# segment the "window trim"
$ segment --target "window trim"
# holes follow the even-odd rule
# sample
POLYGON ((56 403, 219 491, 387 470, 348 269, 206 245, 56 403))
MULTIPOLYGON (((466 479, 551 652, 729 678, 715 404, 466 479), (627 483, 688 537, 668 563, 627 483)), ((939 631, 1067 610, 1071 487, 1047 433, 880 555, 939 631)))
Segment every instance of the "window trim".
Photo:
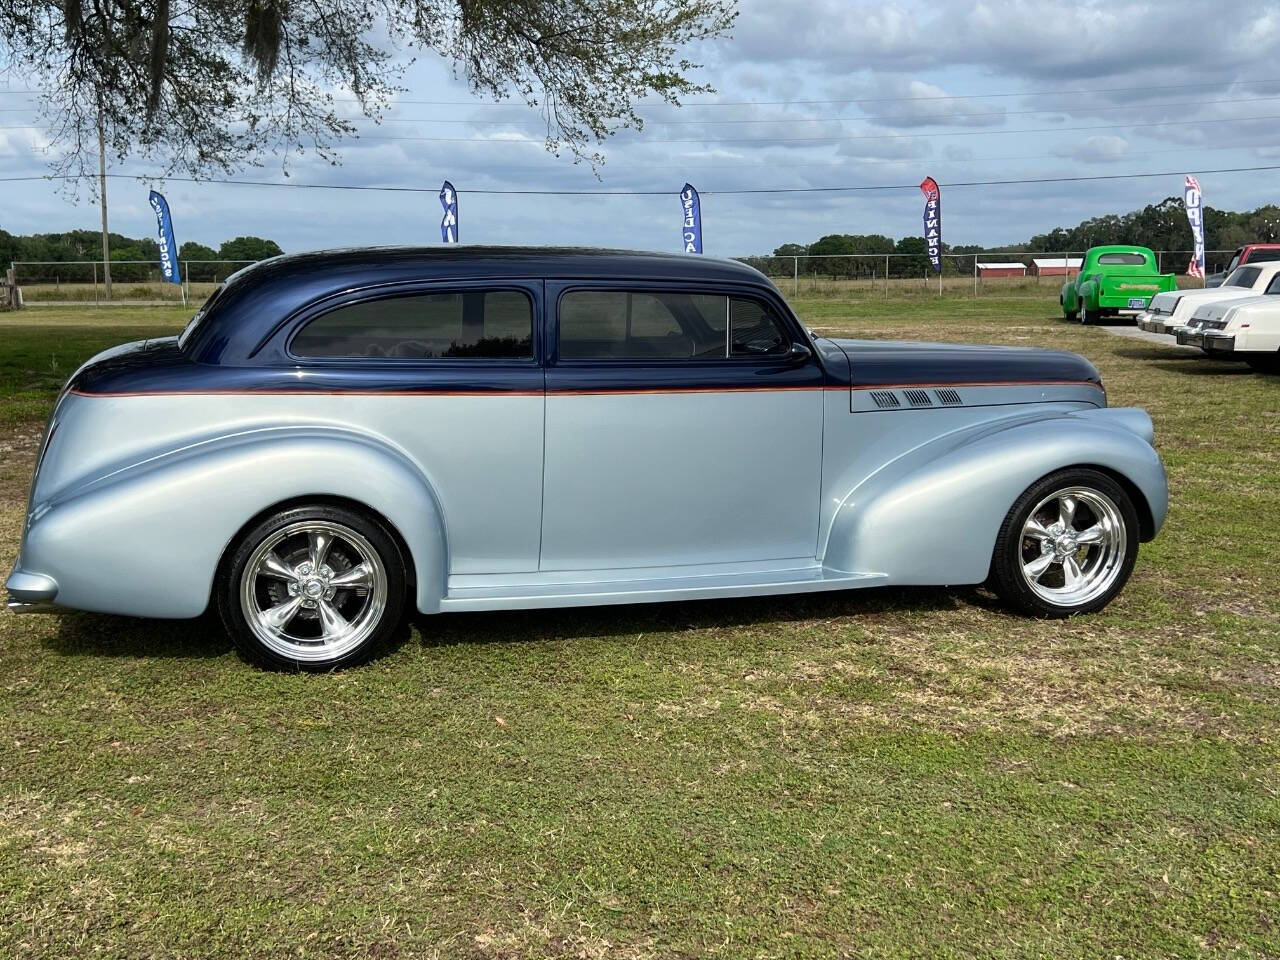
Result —
POLYGON ((536 367, 542 364, 541 308, 540 281, 521 282, 515 279, 508 281, 432 281, 428 283, 398 284, 362 288, 343 292, 312 304, 297 313, 288 323, 282 345, 282 351, 286 359, 294 364, 325 367, 342 366, 410 367, 421 368, 468 366, 503 366, 536 367), (347 307, 372 302, 418 296, 444 295, 477 291, 488 293, 520 293, 529 301, 531 322, 530 357, 316 357, 296 354, 293 349, 294 340, 311 323, 328 314, 347 307))
MULTIPOLYGON (((786 366, 795 363, 789 350, 797 342, 802 342, 816 358, 817 352, 806 338, 798 338, 793 326, 796 322, 788 310, 783 308, 763 291, 731 285, 674 284, 648 280, 628 281, 605 280, 592 282, 548 278, 547 283, 564 284, 555 296, 554 311, 548 309, 548 316, 555 319, 546 324, 546 353, 548 365, 571 367, 606 365, 617 367, 691 367, 695 364, 721 366, 771 365, 786 366), (719 357, 637 358, 608 357, 588 358, 565 358, 560 355, 560 326, 561 304, 566 294, 583 292, 662 293, 711 296, 724 296, 727 302, 733 299, 742 299, 766 306, 780 323, 782 331, 788 341, 788 350, 776 355, 728 355, 719 357)), ((728 352, 730 332, 726 315, 726 348, 728 352)))

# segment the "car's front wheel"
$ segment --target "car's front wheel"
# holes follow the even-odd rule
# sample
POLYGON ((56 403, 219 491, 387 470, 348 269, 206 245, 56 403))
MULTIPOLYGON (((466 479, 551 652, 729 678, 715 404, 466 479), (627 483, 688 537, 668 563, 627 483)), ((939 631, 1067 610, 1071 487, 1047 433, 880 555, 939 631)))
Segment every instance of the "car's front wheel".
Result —
POLYGON ((250 660, 269 669, 323 671, 358 664, 370 658, 397 631, 403 618, 406 588, 405 563, 393 537, 373 518, 335 505, 315 504, 287 508, 257 523, 240 538, 222 569, 216 589, 220 616, 237 647, 250 660))
POLYGON ((1112 478, 1094 469, 1074 468, 1051 474, 1031 486, 1014 504, 1001 527, 993 553, 990 583, 1004 600, 1029 615, 1046 618, 1059 618, 1100 610, 1118 593, 1130 576, 1136 559, 1140 534, 1136 510, 1127 492, 1112 478))

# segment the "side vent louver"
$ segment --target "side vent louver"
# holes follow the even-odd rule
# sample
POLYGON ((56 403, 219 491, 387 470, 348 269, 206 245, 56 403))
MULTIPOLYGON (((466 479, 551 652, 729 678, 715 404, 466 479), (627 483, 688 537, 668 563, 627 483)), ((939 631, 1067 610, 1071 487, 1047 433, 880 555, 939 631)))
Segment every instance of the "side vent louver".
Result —
POLYGON ((958 405, 962 402, 959 393, 953 389, 945 388, 943 389, 935 390, 935 394, 942 405, 958 405))
POLYGON ((909 404, 913 407, 923 407, 932 406, 932 402, 927 391, 919 389, 906 389, 904 394, 909 404))
POLYGON ((879 390, 877 391, 871 391, 870 396, 877 407, 888 409, 893 408, 897 408, 901 406, 900 402, 894 392, 879 390))

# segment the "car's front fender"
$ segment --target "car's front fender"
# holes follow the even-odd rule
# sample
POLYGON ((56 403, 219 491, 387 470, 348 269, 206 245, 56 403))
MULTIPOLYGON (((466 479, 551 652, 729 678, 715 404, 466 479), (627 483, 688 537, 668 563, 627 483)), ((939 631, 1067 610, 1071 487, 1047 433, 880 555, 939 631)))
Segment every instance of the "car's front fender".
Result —
POLYGON ((182 618, 197 616, 206 608, 219 562, 233 538, 249 520, 279 503, 313 497, 341 498, 362 504, 386 518, 407 546, 413 562, 419 609, 436 610, 445 588, 447 548, 445 521, 427 476, 407 457, 383 441, 348 430, 312 427, 285 427, 253 430, 214 438, 81 482, 34 507, 23 544, 19 567, 51 577, 58 585, 55 602, 78 609, 141 616, 182 618))
POLYGON ((884 574, 891 584, 971 584, 986 580, 998 529, 1016 499, 1038 479, 1057 470, 1075 466, 1098 467, 1121 478, 1142 500, 1137 509, 1146 512, 1145 536, 1154 536, 1167 512, 1167 484, 1163 465, 1150 442, 1150 421, 1144 411, 1130 409, 1105 409, 1065 412, 977 426, 917 448, 880 469, 849 490, 833 519, 823 565, 839 571, 884 574))

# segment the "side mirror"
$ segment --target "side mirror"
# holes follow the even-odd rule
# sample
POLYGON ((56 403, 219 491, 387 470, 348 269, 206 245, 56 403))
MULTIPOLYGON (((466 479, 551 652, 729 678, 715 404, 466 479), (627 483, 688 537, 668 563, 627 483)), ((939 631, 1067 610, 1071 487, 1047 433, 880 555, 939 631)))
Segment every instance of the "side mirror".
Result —
POLYGON ((797 365, 806 361, 812 357, 812 350, 806 345, 802 343, 793 341, 787 355, 788 361, 797 365))

